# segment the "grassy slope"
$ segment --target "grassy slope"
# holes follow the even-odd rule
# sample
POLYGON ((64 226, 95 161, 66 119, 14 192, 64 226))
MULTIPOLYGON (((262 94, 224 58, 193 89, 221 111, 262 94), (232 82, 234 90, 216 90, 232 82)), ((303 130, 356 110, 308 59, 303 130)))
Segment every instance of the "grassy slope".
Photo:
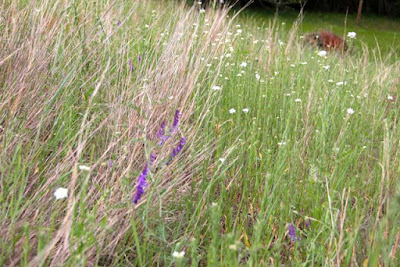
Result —
MULTIPOLYGON (((398 54, 400 50, 400 35, 399 31, 400 27, 400 21, 392 18, 378 17, 373 15, 365 14, 363 16, 359 26, 356 25, 356 15, 349 15, 346 21, 346 15, 344 14, 305 12, 304 18, 299 30, 305 33, 312 32, 324 29, 334 32, 339 35, 344 35, 348 32, 353 31, 357 32, 357 36, 358 40, 366 45, 371 49, 376 49, 379 45, 379 48, 384 55, 394 50, 398 54)), ((257 24, 261 25, 275 16, 274 12, 255 8, 251 8, 242 13, 241 17, 245 19, 252 18, 255 22, 257 24)), ((291 11, 282 11, 279 15, 279 22, 285 22, 289 26, 298 18, 298 13, 291 11)), ((360 48, 362 44, 358 43, 358 48, 360 48)), ((396 57, 393 62, 398 58, 396 57)))
POLYGON ((398 186, 400 133, 397 127, 400 66, 389 58, 373 58, 367 49, 346 57, 331 53, 326 58, 317 56, 315 51, 303 48, 297 31, 288 32, 289 24, 269 23, 260 28, 257 19, 241 17, 230 23, 224 11, 200 13, 170 2, 150 1, 55 4, 49 1, 39 8, 23 1, 15 5, 4 4, 2 31, 0 62, 1 103, 0 128, 1 151, 0 265, 18 262, 22 265, 44 263, 119 265, 187 265, 257 265, 314 263, 333 265, 381 261, 393 265, 398 264, 400 190, 398 186), (137 177, 152 152, 159 154, 156 162, 150 167, 149 186, 138 206, 132 203, 137 177), (157 132, 162 121, 171 121, 176 109, 182 110, 180 130, 161 147, 157 146, 157 132), (168 166, 164 165, 182 135, 188 139, 184 150, 168 166), (69 198, 55 201, 53 193, 59 185, 69 189, 69 198), (288 228, 292 223, 297 235, 296 243, 290 238, 288 228), (185 257, 180 260, 172 257, 173 251, 186 251, 185 257), (90 166, 90 171, 80 170, 81 165, 90 166))

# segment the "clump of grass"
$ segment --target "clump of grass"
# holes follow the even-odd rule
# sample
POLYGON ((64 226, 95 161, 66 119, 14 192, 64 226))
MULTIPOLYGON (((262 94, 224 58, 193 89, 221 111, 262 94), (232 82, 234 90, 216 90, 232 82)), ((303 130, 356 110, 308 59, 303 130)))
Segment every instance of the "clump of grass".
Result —
POLYGON ((209 9, 203 12, 197 4, 190 8, 173 2, 137 1, 122 3, 55 3, 46 1, 40 4, 20 2, 3 4, 0 50, 0 84, 3 89, 0 95, 1 222, 0 263, 28 265, 54 264, 135 265, 171 264, 214 265, 225 264, 242 265, 305 263, 347 265, 369 261, 397 265, 399 239, 397 191, 399 131, 397 127, 400 65, 379 56, 372 62, 367 48, 356 55, 341 56, 331 52, 321 58, 313 49, 302 47, 296 24, 289 33, 275 21, 261 28, 249 20, 245 26, 228 17, 228 9, 209 9), (53 194, 58 187, 68 188, 68 198, 55 199, 53 194), (140 197, 134 199, 138 180, 140 189, 140 197))

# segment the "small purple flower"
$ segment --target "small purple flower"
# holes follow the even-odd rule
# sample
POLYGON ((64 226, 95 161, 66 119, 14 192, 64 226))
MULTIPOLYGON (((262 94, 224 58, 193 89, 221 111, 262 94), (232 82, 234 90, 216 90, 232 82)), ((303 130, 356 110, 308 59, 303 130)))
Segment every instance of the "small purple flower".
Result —
POLYGON ((138 176, 137 180, 136 191, 135 196, 133 201, 136 205, 140 199, 143 194, 145 189, 147 186, 147 182, 146 178, 148 174, 148 163, 146 163, 146 164, 140 175, 138 176))
POLYGON ((290 222, 289 229, 289 236, 292 241, 292 242, 296 242, 297 240, 296 230, 293 224, 291 223, 290 222))
POLYGON ((142 60, 142 59, 139 54, 138 56, 137 60, 138 58, 138 63, 141 64, 142 60))
POLYGON ((119 27, 121 25, 121 21, 119 21, 115 24, 119 27))
POLYGON ((181 151, 183 147, 186 143, 186 138, 184 137, 182 137, 178 146, 172 150, 171 156, 170 160, 165 164, 169 165, 169 164, 176 155, 181 151))
POLYGON ((305 225, 306 229, 311 229, 311 221, 308 219, 307 218, 305 225))
POLYGON ((134 66, 131 59, 130 58, 128 62, 130 71, 133 71, 135 67, 134 66))
POLYGON ((158 132, 157 131, 157 136, 159 139, 160 140, 158 144, 159 144, 160 147, 164 142, 166 139, 165 132, 165 128, 166 124, 165 121, 163 121, 158 132))
POLYGON ((107 162, 108 166, 108 168, 112 168, 113 164, 113 162, 110 158, 107 162))
POLYGON ((152 163, 156 160, 157 156, 155 153, 151 153, 150 158, 150 163, 152 163))
POLYGON ((171 135, 175 133, 177 131, 179 123, 179 120, 181 115, 180 110, 176 110, 176 112, 174 118, 173 124, 171 128, 171 135))

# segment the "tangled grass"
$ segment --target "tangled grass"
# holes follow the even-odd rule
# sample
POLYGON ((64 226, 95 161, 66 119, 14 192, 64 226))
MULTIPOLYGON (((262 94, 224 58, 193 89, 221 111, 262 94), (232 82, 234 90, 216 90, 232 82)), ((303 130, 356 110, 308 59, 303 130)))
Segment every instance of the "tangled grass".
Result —
POLYGON ((342 56, 331 53, 321 57, 311 49, 302 47, 297 23, 287 32, 274 20, 264 27, 251 24, 239 25, 228 9, 203 10, 169 1, 68 1, 44 1, 40 2, 6 1, 0 7, 0 163, 0 235, 0 265, 215 265, 266 265, 295 263, 337 265, 376 264, 397 265, 400 238, 399 223, 399 131, 397 127, 400 66, 365 48, 353 55, 342 56), (158 156, 150 167, 144 194, 136 205, 133 201, 137 179, 153 152, 158 156), (162 146, 158 145, 157 132, 165 120, 169 132, 176 109, 182 112, 178 129, 162 146), (60 187, 68 189, 67 197, 56 200, 53 194, 60 187), (187 143, 176 152, 182 137, 187 143))

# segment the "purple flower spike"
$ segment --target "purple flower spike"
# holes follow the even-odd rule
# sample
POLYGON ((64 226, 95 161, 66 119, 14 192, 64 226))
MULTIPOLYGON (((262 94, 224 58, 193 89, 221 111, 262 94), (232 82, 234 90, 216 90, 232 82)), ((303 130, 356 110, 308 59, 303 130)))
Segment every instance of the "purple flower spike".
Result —
POLYGON ((129 67, 130 71, 133 71, 135 67, 134 66, 131 59, 129 59, 129 67))
POLYGON ((305 225, 306 229, 311 229, 311 221, 308 219, 307 218, 305 225))
POLYGON ((164 135, 165 133, 165 128, 166 124, 165 121, 163 121, 158 132, 157 133, 157 137, 159 138, 160 142, 158 143, 160 147, 167 139, 168 138, 164 135))
POLYGON ((156 160, 157 156, 155 153, 151 153, 150 158, 150 163, 152 163, 156 160))
POLYGON ((169 164, 176 155, 181 151, 183 147, 186 143, 186 138, 184 137, 182 137, 179 144, 176 148, 174 148, 171 154, 171 159, 165 164, 169 165, 169 164))
POLYGON ((136 192, 133 202, 136 204, 140 199, 143 194, 145 189, 147 186, 147 182, 146 178, 148 174, 148 164, 147 162, 142 172, 138 177, 137 181, 136 192))
POLYGON ((296 230, 293 224, 291 223, 290 222, 289 229, 289 236, 292 241, 292 242, 296 242, 297 240, 296 230))
POLYGON ((176 112, 174 118, 173 124, 171 130, 171 135, 175 133, 177 131, 179 123, 179 120, 181 115, 180 110, 176 110, 176 112))

